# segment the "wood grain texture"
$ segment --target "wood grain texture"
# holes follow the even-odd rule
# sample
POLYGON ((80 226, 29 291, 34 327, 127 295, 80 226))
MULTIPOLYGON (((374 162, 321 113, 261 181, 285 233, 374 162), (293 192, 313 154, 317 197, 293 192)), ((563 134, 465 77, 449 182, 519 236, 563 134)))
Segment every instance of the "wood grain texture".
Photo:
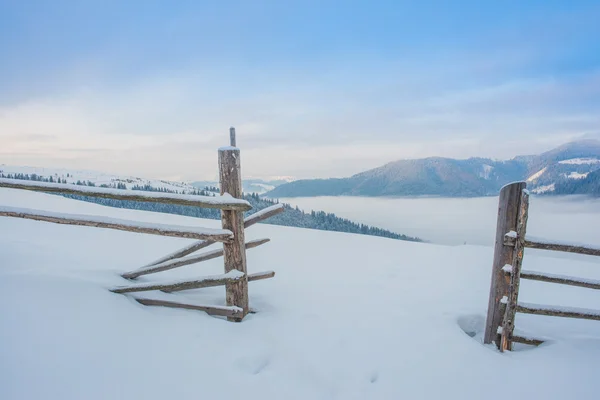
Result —
POLYGON ((262 272, 251 274, 248 275, 248 280, 249 282, 254 281, 272 278, 276 275, 274 271, 265 271, 267 272, 262 272))
POLYGON ((133 220, 130 224, 108 222, 104 222, 97 220, 92 220, 56 217, 50 215, 30 213, 6 211, 0 210, 0 216, 28 219, 38 221, 49 222, 59 224, 81 226, 94 227, 131 232, 157 235, 171 237, 198 239, 209 239, 220 242, 229 242, 233 240, 231 233, 220 233, 214 234, 189 231, 181 231, 174 228, 167 228, 161 227, 153 228, 144 222, 144 226, 138 226, 133 220))
POLYGON ((503 315, 500 301, 504 296, 508 296, 510 278, 505 275, 502 267, 507 264, 512 265, 513 257, 513 248, 504 245, 504 235, 510 231, 516 230, 518 209, 522 191, 526 186, 526 182, 516 182, 503 187, 500 193, 499 201, 496 236, 492 268, 489 301, 484 338, 484 343, 488 344, 496 341, 499 346, 499 338, 497 333, 498 327, 502 325, 503 315))
MULTIPOLYGON (((247 276, 248 282, 272 278, 275 276, 275 272, 271 271, 267 271, 269 272, 263 272, 252 274, 248 274, 247 276)), ((182 290, 188 290, 186 289, 179 289, 177 289, 163 290, 161 291, 168 293, 176 292, 182 290)), ((216 286, 220 286, 218 285, 213 285, 216 286)))
POLYGON ((520 275, 524 254, 524 239, 526 234, 529 206, 529 195, 527 191, 522 191, 519 206, 519 210, 516 231, 517 235, 513 252, 513 259, 510 280, 508 299, 502 325, 502 331, 499 351, 512 350, 512 337, 514 330, 514 324, 518 299, 520 283, 520 275))
MULTIPOLYGON (((215 250, 207 252, 194 256, 176 259, 159 264, 141 268, 137 270, 128 272, 121 275, 123 277, 127 279, 134 279, 140 276, 146 275, 169 270, 209 260, 223 256, 225 250, 221 249, 215 249, 215 250)), ((252 241, 245 244, 245 249, 251 249, 257 247, 270 241, 270 239, 266 238, 252 241)))
POLYGON ((159 290, 167 292, 171 292, 195 289, 211 287, 223 285, 230 283, 247 279, 246 276, 232 277, 221 275, 220 276, 210 277, 206 277, 194 280, 162 283, 149 283, 117 287, 110 290, 111 292, 121 294, 135 292, 159 290))
MULTIPOLYGON (((249 308, 247 271, 245 245, 244 220, 242 212, 231 210, 222 210, 221 215, 222 227, 233 232, 234 238, 230 243, 224 244, 224 256, 225 272, 236 270, 244 273, 244 278, 234 282, 229 282, 226 286, 226 300, 228 306, 236 306, 244 310, 241 318, 228 318, 229 321, 240 322, 247 313, 249 308)), ((231 148, 229 149, 220 149, 218 153, 219 157, 219 177, 222 195, 227 193, 236 198, 242 198, 243 194, 242 189, 240 149, 231 148)))
POLYGON ((529 345, 538 346, 544 343, 544 341, 540 339, 524 337, 513 335, 512 337, 512 341, 518 343, 526 344, 529 345))
POLYGON ((164 194, 154 197, 138 194, 135 191, 123 190, 121 194, 119 190, 102 188, 94 188, 92 189, 88 187, 80 188, 76 185, 57 184, 53 185, 46 184, 43 186, 39 185, 35 185, 35 182, 21 181, 13 181, 5 179, 0 182, 0 187, 48 193, 70 194, 91 197, 144 202, 151 202, 167 204, 173 204, 225 210, 235 210, 246 211, 252 208, 248 203, 237 200, 231 201, 227 201, 227 199, 221 199, 217 202, 213 201, 209 198, 204 200, 205 196, 195 196, 192 200, 189 195, 164 194))
POLYGON ((159 306, 171 308, 176 308, 203 311, 210 315, 237 318, 243 315, 243 310, 236 307, 222 307, 218 306, 196 305, 162 300, 139 298, 134 299, 139 303, 148 306, 159 306))
POLYGON ((285 210, 283 204, 277 204, 259 211, 249 216, 244 219, 244 228, 247 228, 255 224, 265 220, 273 216, 281 213, 285 210))
POLYGON ((151 262, 139 268, 146 268, 172 260, 184 257, 202 249, 208 247, 213 244, 218 243, 211 240, 202 240, 193 243, 185 247, 151 262))
POLYGON ((591 248, 584 246, 566 244, 556 243, 537 242, 533 240, 529 240, 525 238, 524 246, 529 248, 563 252, 574 253, 578 254, 596 256, 600 256, 600 249, 591 248))
POLYGON ((520 275, 521 279, 533 280, 538 281, 561 284, 567 285, 587 288, 594 289, 600 289, 600 281, 591 280, 574 277, 560 276, 538 272, 528 271, 522 270, 520 275))
POLYGON ((581 319, 596 320, 600 320, 600 311, 592 310, 583 310, 569 309, 558 307, 536 305, 519 303, 516 308, 517 312, 529 314, 550 316, 581 319))

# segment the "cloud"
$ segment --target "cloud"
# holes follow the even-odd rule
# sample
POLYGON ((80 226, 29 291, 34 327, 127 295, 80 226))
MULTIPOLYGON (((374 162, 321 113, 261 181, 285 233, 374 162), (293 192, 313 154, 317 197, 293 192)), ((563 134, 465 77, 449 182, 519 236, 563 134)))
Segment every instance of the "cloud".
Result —
POLYGON ((600 130, 600 71, 561 76, 498 79, 496 71, 503 71, 520 57, 516 53, 506 66, 497 56, 489 60, 482 56, 456 61, 457 65, 407 65, 376 60, 349 68, 326 64, 321 72, 304 73, 288 70, 272 74, 260 74, 251 82, 210 69, 193 69, 166 71, 127 82, 118 87, 93 85, 70 88, 59 96, 34 98, 0 108, 0 163, 74 167, 161 178, 178 176, 182 179, 214 179, 216 175, 216 148, 226 144, 229 125, 237 126, 239 146, 244 149, 244 174, 253 176, 290 175, 302 177, 347 176, 397 159, 429 156, 509 158, 521 153, 533 153, 600 130))

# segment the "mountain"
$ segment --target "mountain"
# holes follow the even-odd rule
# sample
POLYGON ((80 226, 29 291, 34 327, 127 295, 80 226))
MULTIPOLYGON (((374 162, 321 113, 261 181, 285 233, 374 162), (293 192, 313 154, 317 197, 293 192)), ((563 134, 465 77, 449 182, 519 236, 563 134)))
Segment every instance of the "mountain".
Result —
MULTIPOLYGON (((263 194, 274 189, 280 185, 288 183, 292 181, 292 179, 285 177, 287 178, 278 178, 269 180, 257 179, 244 179, 242 185, 243 183, 243 191, 247 193, 254 193, 263 194)), ((214 181, 196 181, 189 184, 192 186, 201 189, 208 187, 218 187, 220 182, 214 181)))
POLYGON ((473 158, 462 160, 438 157, 395 161, 374 169, 357 174, 348 178, 300 180, 278 186, 265 195, 272 198, 283 197, 333 196, 343 195, 354 196, 404 196, 425 195, 467 197, 494 195, 507 183, 519 180, 526 180, 530 189, 535 193, 553 193, 556 186, 585 178, 589 173, 600 169, 600 141, 592 140, 586 140, 568 143, 550 151, 537 155, 519 156, 510 160, 502 161, 483 158, 473 158))
POLYGON ((558 194, 590 194, 596 196, 600 196, 600 169, 593 172, 591 172, 584 177, 560 182, 555 185, 555 189, 553 193, 558 194))

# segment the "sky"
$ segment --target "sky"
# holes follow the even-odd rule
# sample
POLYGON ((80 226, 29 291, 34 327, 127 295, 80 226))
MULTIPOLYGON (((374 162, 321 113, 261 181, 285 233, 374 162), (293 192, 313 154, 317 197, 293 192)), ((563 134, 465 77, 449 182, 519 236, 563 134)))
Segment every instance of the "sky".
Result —
POLYGON ((467 1, 311 1, 233 1, 36 1, 0 0, 0 164, 89 169, 121 174, 176 180, 200 180, 217 178, 217 148, 228 144, 229 126, 235 126, 245 177, 291 176, 298 178, 348 176, 398 159, 437 156, 460 158, 479 156, 503 159, 545 151, 571 140, 600 137, 600 1, 467 1))

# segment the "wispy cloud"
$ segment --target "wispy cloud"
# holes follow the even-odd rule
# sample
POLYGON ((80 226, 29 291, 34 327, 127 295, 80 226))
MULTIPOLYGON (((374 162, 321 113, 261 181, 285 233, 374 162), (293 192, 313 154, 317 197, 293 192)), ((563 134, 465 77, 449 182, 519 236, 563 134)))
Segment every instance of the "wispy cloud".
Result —
MULTIPOLYGON (((418 6, 375 6, 353 10, 323 5, 319 15, 307 4, 288 7, 260 4, 250 7, 240 5, 233 14, 217 6, 191 10, 148 8, 145 23, 127 19, 140 10, 127 9, 108 25, 114 29, 102 36, 101 21, 91 20, 90 31, 77 38, 51 29, 48 44, 56 53, 46 56, 47 68, 38 68, 12 45, 0 42, 14 57, 0 68, 0 86, 7 88, 0 93, 0 162, 22 164, 75 167, 158 177, 179 177, 183 179, 214 179, 216 172, 216 148, 226 143, 228 126, 235 125, 243 149, 245 175, 345 176, 397 159, 429 156, 509 158, 520 153, 538 152, 574 138, 595 136, 600 130, 600 58, 600 48, 590 38, 600 31, 596 23, 600 8, 581 3, 568 9, 532 7, 514 12, 494 8, 478 10, 442 7, 435 15, 418 6), (411 16, 428 17, 427 23, 417 24, 411 16), (116 25, 121 19, 131 25, 116 25), (221 31, 223 21, 230 30, 221 31)), ((36 17, 46 29, 54 23, 43 12, 36 17)), ((91 15, 110 16, 116 11, 95 9, 91 15)), ((83 22, 74 19, 68 22, 79 27, 83 22)), ((35 47, 36 42, 24 42, 24 46, 35 47)))

